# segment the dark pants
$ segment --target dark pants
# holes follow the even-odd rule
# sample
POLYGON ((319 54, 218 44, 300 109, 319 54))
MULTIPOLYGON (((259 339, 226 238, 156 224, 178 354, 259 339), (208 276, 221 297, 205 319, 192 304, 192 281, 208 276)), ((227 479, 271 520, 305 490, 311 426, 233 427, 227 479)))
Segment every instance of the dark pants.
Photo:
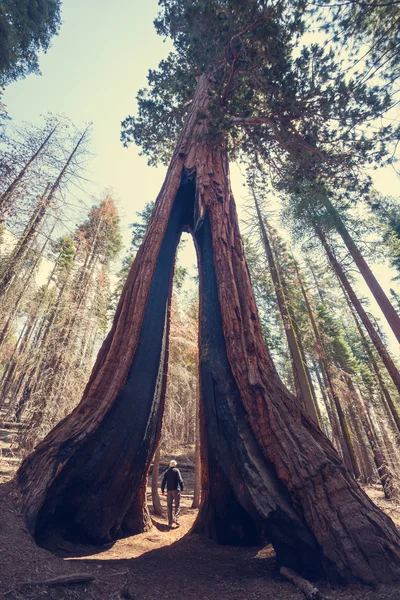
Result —
POLYGON ((173 521, 178 523, 180 511, 180 491, 176 490, 171 491, 167 491, 167 499, 168 521, 169 525, 172 526, 173 521), (173 502, 174 506, 174 519, 173 516, 173 502))

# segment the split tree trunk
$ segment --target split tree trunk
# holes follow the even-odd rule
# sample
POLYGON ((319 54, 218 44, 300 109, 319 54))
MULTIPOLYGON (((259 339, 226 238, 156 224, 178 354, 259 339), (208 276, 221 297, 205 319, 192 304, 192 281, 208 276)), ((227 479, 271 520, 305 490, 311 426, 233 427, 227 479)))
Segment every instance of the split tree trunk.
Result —
POLYGON ((166 314, 176 245, 183 226, 194 232, 200 267, 200 360, 204 473, 204 493, 197 528, 227 540, 251 541, 262 526, 274 544, 279 562, 305 574, 349 581, 358 580, 371 583, 396 580, 400 575, 400 553, 397 533, 392 521, 371 502, 342 464, 330 442, 304 413, 278 378, 263 339, 242 247, 234 202, 230 189, 228 163, 224 147, 206 137, 209 79, 202 75, 149 226, 125 285, 110 334, 104 342, 80 405, 40 443, 33 454, 24 461, 18 473, 27 526, 36 535, 50 524, 67 527, 81 537, 104 541, 140 531, 148 525, 144 493, 148 467, 157 443, 163 403, 166 314))

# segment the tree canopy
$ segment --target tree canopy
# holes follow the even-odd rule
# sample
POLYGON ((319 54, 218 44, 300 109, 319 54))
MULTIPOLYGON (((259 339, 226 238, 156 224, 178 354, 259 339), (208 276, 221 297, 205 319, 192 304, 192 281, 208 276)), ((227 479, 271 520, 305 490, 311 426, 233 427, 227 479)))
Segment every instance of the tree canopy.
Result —
POLYGON ((388 154, 388 143, 395 133, 391 126, 370 127, 371 123, 392 105, 392 98, 382 87, 368 85, 348 76, 333 50, 314 43, 306 45, 303 39, 306 3, 301 0, 271 3, 255 0, 250 1, 160 0, 162 11, 154 22, 159 35, 171 37, 175 48, 156 70, 150 70, 148 77, 149 87, 138 92, 138 116, 127 116, 122 125, 122 140, 126 145, 134 141, 149 158, 149 163, 168 162, 184 119, 189 109, 197 78, 201 73, 208 73, 211 79, 209 114, 210 135, 227 144, 231 158, 246 157, 251 161, 256 154, 271 167, 275 176, 286 177, 287 164, 295 164, 310 177, 322 176, 348 181, 349 173, 355 176, 361 165, 382 160, 388 154))
POLYGON ((61 0, 3 0, 0 4, 0 85, 5 85, 13 81, 24 77, 30 73, 39 73, 38 56, 39 51, 46 51, 49 47, 52 37, 58 33, 61 22, 61 0))

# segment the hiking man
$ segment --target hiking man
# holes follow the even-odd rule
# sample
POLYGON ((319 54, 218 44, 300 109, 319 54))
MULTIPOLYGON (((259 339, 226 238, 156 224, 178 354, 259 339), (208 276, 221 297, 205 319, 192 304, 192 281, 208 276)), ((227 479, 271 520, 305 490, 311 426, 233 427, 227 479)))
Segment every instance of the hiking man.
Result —
POLYGON ((179 526, 180 502, 180 493, 184 488, 183 481, 179 469, 176 468, 177 464, 176 460, 170 460, 169 467, 165 473, 162 481, 161 490, 163 495, 165 495, 165 487, 167 487, 167 501, 168 523, 171 528, 174 521, 179 526), (174 519, 173 516, 173 502, 174 504, 174 519))

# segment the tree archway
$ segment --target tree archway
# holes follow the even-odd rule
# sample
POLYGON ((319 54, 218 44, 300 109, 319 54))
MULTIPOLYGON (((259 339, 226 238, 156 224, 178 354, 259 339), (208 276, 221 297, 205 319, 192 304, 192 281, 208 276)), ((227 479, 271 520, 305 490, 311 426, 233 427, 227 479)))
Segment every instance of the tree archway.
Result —
POLYGON ((330 442, 304 413, 279 379, 264 342, 242 248, 234 201, 230 189, 228 160, 223 142, 209 137, 206 116, 209 99, 209 78, 202 75, 147 231, 124 288, 111 331, 101 349, 80 405, 44 439, 18 472, 28 528, 34 536, 50 523, 65 523, 81 537, 99 542, 142 531, 150 525, 144 498, 147 471, 159 435, 168 348, 168 308, 175 252, 182 228, 189 227, 196 241, 200 271, 200 362, 205 475, 203 501, 196 529, 220 540, 228 532, 228 541, 243 539, 243 535, 256 535, 261 526, 266 529, 275 547, 278 561, 307 575, 368 582, 389 581, 399 577, 400 554, 395 526, 367 497, 342 464, 330 442))

